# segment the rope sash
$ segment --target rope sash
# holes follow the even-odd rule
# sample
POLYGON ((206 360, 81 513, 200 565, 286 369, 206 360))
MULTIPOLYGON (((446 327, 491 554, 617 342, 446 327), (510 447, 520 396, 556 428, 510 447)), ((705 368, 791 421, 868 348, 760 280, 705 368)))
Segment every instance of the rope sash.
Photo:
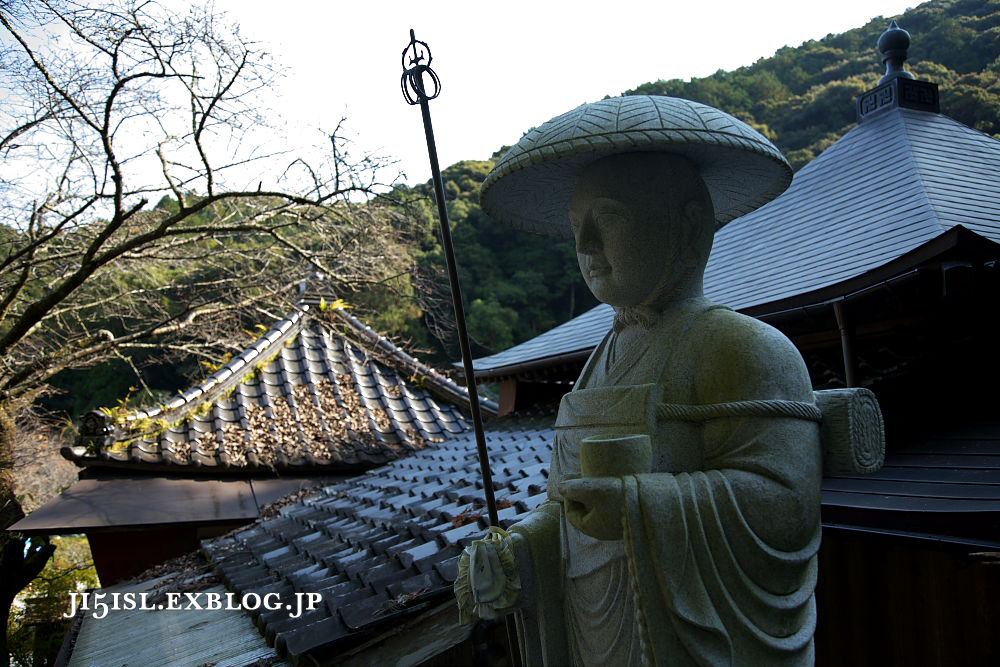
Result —
POLYGON ((784 400, 752 400, 700 405, 691 405, 663 403, 657 406, 657 419, 666 421, 702 422, 718 418, 751 417, 791 418, 819 422, 823 420, 823 414, 817 406, 812 403, 784 400))

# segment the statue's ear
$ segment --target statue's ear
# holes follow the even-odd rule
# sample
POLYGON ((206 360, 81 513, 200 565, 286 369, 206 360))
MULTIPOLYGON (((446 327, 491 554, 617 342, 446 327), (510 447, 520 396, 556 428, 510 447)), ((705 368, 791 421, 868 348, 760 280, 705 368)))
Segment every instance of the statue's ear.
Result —
POLYGON ((697 225, 702 223, 706 214, 705 207, 702 202, 693 199, 687 202, 683 207, 683 214, 687 223, 692 226, 697 225))
POLYGON ((683 205, 681 212, 683 223, 683 260, 685 265, 693 266, 703 262, 702 252, 700 241, 702 226, 706 224, 706 207, 703 202, 693 199, 683 205))

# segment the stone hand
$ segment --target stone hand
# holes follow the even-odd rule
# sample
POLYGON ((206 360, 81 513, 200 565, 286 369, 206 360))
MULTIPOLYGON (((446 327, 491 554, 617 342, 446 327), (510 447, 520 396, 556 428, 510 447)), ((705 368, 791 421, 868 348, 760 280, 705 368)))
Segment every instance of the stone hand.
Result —
POLYGON ((600 540, 621 540, 623 535, 622 516, 622 507, 624 500, 624 487, 621 477, 587 477, 562 481, 558 487, 559 492, 565 499, 565 513, 571 524, 583 533, 600 540))
POLYGON ((475 541, 464 550, 459 562, 459 573, 454 586, 460 611, 460 620, 463 624, 473 622, 476 618, 491 619, 499 617, 516 601, 521 587, 512 546, 512 536, 499 527, 491 527, 489 535, 484 539, 475 541))

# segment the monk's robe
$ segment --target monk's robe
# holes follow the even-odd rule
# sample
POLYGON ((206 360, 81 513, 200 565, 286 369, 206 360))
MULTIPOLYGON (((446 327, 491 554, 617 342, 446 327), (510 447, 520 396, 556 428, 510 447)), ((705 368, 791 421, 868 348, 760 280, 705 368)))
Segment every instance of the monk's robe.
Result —
POLYGON ((822 462, 819 425, 787 408, 801 406, 815 411, 809 379, 799 353, 783 335, 767 325, 698 298, 672 304, 649 328, 634 326, 610 332, 590 358, 572 392, 564 396, 558 415, 547 501, 512 529, 524 587, 517 620, 525 664, 568 665, 812 665, 822 462), (623 540, 597 540, 579 531, 565 517, 559 482, 580 475, 579 446, 584 437, 648 434, 652 445, 652 469, 623 477, 623 540))

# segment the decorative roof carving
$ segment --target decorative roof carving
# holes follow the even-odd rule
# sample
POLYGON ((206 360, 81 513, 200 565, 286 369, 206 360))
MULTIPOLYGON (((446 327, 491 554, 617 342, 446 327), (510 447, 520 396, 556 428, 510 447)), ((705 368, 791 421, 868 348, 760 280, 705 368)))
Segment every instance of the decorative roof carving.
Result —
POLYGON ((864 93, 857 98, 856 108, 858 121, 862 122, 877 113, 895 108, 906 108, 936 113, 940 113, 938 85, 934 83, 916 80, 913 74, 905 70, 905 64, 910 43, 910 35, 893 20, 888 28, 879 38, 877 46, 886 67, 885 73, 879 81, 877 87, 864 93))

